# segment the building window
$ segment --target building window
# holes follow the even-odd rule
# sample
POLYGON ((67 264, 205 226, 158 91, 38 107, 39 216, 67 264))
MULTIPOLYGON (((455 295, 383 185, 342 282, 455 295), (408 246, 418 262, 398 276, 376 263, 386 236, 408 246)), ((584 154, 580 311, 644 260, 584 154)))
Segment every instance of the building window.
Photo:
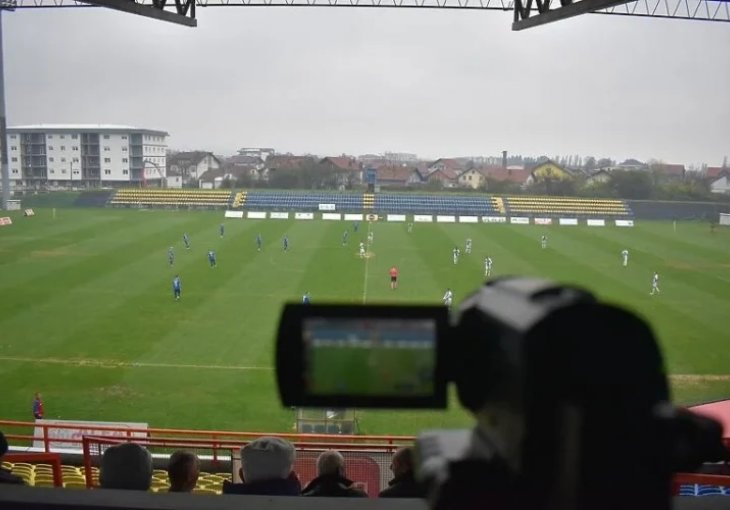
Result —
POLYGON ((13 169, 12 173, 17 174, 18 174, 18 170, 17 169, 13 169))
POLYGON ((11 146, 11 150, 14 151, 18 150, 17 149, 17 146, 11 146))
POLYGON ((52 157, 50 157, 48 158, 49 162, 54 162, 54 158, 52 157))
POLYGON ((13 162, 17 162, 17 157, 12 157, 11 160, 13 162))
POLYGON ((50 172, 50 174, 55 174, 55 170, 53 169, 51 169, 50 172))
POLYGON ((73 160, 73 162, 77 163, 79 162, 79 158, 73 158, 72 162, 73 160))
POLYGON ((104 146, 103 150, 106 151, 110 151, 110 147, 108 146, 104 146))
POLYGON ((66 151, 66 147, 64 146, 60 146, 60 150, 64 151, 65 149, 66 151))
POLYGON ((128 175, 128 170, 124 169, 126 170, 124 170, 121 172, 125 175, 128 175))
POLYGON ((122 147, 122 150, 123 152, 127 152, 128 148, 126 147, 122 147))
POLYGON ((111 170, 107 169, 104 170, 105 175, 109 175, 111 174, 111 170))
POLYGON ((64 163, 66 162, 66 158, 61 158, 61 162, 64 163))
POLYGON ((74 151, 78 151, 79 149, 79 147, 77 146, 73 146, 72 149, 74 151))
POLYGON ((78 175, 79 173, 79 171, 78 170, 74 170, 73 173, 74 175, 78 175))
POLYGON ((78 135, 76 134, 72 134, 71 137, 73 139, 77 139, 78 137, 78 135))
POLYGON ((50 134, 48 135, 47 136, 48 139, 53 139, 53 135, 50 134))
POLYGON ((60 139, 65 139, 65 135, 60 135, 60 139))
POLYGON ((67 173, 65 169, 62 169, 61 172, 61 174, 65 174, 67 173))
POLYGON ((51 151, 49 150, 54 150, 54 147, 52 146, 48 146, 48 150, 51 151))
POLYGON ((128 163, 128 158, 122 158, 122 163, 128 163))
POLYGON ((123 140, 127 140, 127 136, 126 135, 122 135, 121 139, 123 140))
POLYGON ((10 135, 10 139, 16 139, 17 137, 17 135, 10 135))
POLYGON ((103 136, 104 139, 108 139, 111 137, 108 135, 109 134, 103 136))
POLYGON ((106 163, 110 163, 111 162, 111 158, 104 158, 104 162, 106 163))

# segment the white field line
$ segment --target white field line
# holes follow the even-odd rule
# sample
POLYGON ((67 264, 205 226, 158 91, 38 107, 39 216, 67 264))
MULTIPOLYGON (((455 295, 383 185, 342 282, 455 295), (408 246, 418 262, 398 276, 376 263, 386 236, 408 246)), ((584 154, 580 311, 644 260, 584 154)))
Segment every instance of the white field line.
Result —
POLYGON ((139 362, 115 360, 90 359, 80 358, 43 358, 12 356, 0 356, 0 361, 29 363, 69 365, 73 366, 97 368, 161 368, 184 369, 224 370, 239 371, 271 371, 274 367, 228 365, 206 364, 159 363, 157 362, 139 362))

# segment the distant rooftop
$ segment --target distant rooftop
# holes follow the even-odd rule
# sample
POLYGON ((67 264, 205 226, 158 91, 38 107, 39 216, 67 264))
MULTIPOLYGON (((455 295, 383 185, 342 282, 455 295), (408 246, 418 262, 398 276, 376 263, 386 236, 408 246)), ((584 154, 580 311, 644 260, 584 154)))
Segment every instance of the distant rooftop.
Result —
POLYGON ((123 125, 105 124, 34 124, 30 125, 8 126, 8 131, 33 131, 37 132, 60 131, 112 132, 138 132, 148 134, 153 134, 159 136, 170 136, 166 131, 160 130, 123 125))

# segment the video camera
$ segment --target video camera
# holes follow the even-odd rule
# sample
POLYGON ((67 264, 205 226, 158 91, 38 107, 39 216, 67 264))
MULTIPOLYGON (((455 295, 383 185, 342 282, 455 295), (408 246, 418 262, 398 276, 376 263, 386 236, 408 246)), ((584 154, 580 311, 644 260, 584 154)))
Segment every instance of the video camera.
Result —
POLYGON ((703 462, 723 460, 728 453, 722 444, 720 424, 673 408, 669 402, 669 389, 660 351, 649 325, 630 312, 601 302, 585 290, 533 279, 507 278, 491 281, 466 299, 452 318, 443 306, 285 305, 279 326, 276 356, 278 385, 282 402, 287 406, 383 408, 446 408, 448 384, 454 382, 460 402, 477 418, 474 430, 425 432, 417 439, 418 476, 428 487, 433 508, 610 509, 632 507, 647 509, 670 508, 671 473, 696 467, 703 462))

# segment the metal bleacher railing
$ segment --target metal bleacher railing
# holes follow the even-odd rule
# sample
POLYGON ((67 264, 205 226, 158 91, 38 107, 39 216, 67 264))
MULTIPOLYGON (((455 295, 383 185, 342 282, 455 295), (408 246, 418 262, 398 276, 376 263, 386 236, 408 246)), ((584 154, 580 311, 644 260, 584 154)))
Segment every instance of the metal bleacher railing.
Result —
MULTIPOLYGON (((215 469, 205 475, 198 488, 203 492, 209 489, 219 494, 223 478, 231 479, 231 463, 235 462, 240 447, 253 439, 266 435, 280 437, 290 440, 297 449, 296 470, 303 484, 315 477, 316 457, 325 449, 337 449, 345 456, 349 473, 372 497, 384 488, 392 475, 388 469, 392 455, 399 446, 411 444, 414 438, 410 436, 375 436, 308 434, 293 434, 153 428, 144 429, 144 437, 140 437, 140 430, 102 425, 52 424, 0 420, 0 428, 10 443, 25 449, 42 450, 46 456, 53 448, 53 444, 60 434, 64 443, 76 445, 77 451, 83 454, 83 466, 68 466, 67 472, 62 470, 64 487, 67 483, 76 484, 81 480, 86 487, 98 486, 98 471, 100 455, 107 446, 126 441, 133 441, 145 446, 156 456, 166 456, 176 449, 188 449, 204 457, 215 469)), ((162 473, 158 473, 153 490, 164 490, 165 481, 162 473)), ((32 470, 21 467, 26 475, 26 482, 30 484, 34 481, 32 470)), ((46 458, 39 457, 39 463, 46 458)))

